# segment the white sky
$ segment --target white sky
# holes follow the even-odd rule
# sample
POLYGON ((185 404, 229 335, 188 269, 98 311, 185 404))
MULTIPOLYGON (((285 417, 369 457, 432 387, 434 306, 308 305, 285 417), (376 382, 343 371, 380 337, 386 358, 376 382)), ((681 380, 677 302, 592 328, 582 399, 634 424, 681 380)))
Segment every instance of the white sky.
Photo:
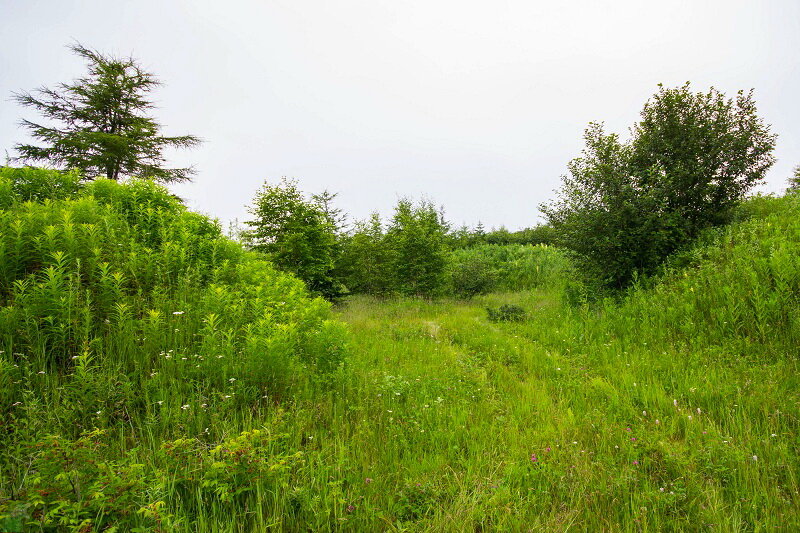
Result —
POLYGON ((74 40, 105 53, 134 56, 166 84, 153 95, 159 107, 155 114, 167 134, 195 133, 206 141, 200 148, 173 155, 173 164, 195 164, 199 173, 192 184, 172 187, 194 208, 223 220, 247 219, 245 207, 263 181, 294 176, 306 192, 339 191, 338 205, 357 219, 375 210, 387 215, 399 196, 425 196, 444 206, 451 222, 519 228, 538 222, 538 204, 552 197, 569 160, 581 152, 583 131, 590 120, 605 121, 607 130, 625 134, 659 81, 671 87, 689 80, 698 91, 713 85, 730 95, 754 87, 759 113, 778 135, 777 162, 759 191, 783 191, 792 168, 800 162, 800 0, 586 1, 465 0, 215 1, 0 0, 0 149, 13 154, 12 145, 28 138, 16 124, 21 117, 39 118, 10 100, 10 93, 71 80, 84 73, 84 64, 64 47, 74 40))

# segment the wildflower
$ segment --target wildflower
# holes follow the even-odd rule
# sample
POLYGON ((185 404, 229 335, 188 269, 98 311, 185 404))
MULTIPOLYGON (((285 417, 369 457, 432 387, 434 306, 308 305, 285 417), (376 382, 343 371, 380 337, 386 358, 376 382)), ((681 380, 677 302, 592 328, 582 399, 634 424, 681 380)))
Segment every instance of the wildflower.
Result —
POLYGON ((698 415, 702 414, 701 408, 698 407, 696 410, 696 411, 698 415))
POLYGON ((771 437, 777 437, 777 434, 773 433, 772 432, 771 437))
POLYGON ((692 420, 692 415, 688 415, 688 419, 691 420, 692 420))
POLYGON ((752 458, 753 461, 757 461, 758 459, 757 455, 753 455, 752 458))
POLYGON ((631 463, 634 465, 639 465, 639 461, 637 460, 635 460, 631 463))
POLYGON ((102 410, 98 410, 96 413, 96 415, 98 415, 102 414, 102 410))
POLYGON ((350 504, 347 508, 347 511, 351 513, 356 509, 354 505, 350 504))
POLYGON ((631 439, 630 439, 632 442, 637 440, 636 437, 631 437, 631 439))
POLYGON ((230 378, 227 380, 231 383, 232 383, 237 380, 235 379, 237 378, 232 378, 234 377, 230 378))
POLYGON ((551 451, 551 447, 547 446, 549 447, 546 447, 545 452, 549 452, 551 451))
POLYGON ((626 430, 627 431, 629 432, 633 430, 629 427, 627 427, 626 430))
POLYGON ((657 418, 655 421, 655 424, 659 425, 660 423, 660 422, 657 418))
POLYGON ((643 410, 642 413, 642 415, 646 417, 647 416, 647 412, 643 410))
POLYGON ((162 405, 164 403, 163 400, 162 401, 158 401, 156 402, 158 405, 162 405))
POLYGON ((676 408, 678 406, 678 402, 677 399, 675 399, 673 400, 673 404, 676 408))
POLYGON ((176 311, 171 314, 178 316, 176 315, 180 315, 184 314, 184 311, 176 311))
POLYGON ((205 403, 204 403, 202 404, 201 405, 202 408, 206 408, 209 406, 205 403))
POLYGON ((44 371, 40 371, 37 373, 42 375, 47 373, 44 371))
POLYGON ((533 463, 537 462, 538 460, 537 456, 534 454, 533 453, 530 457, 530 461, 533 463))
POLYGON ((186 405, 182 405, 181 408, 182 410, 186 410, 189 409, 190 406, 187 403, 186 405))
POLYGON ((12 406, 17 406, 22 404, 23 403, 19 401, 12 403, 12 406))
POLYGON ((365 484, 369 484, 373 482, 373 479, 368 477, 366 478, 365 479, 365 484))

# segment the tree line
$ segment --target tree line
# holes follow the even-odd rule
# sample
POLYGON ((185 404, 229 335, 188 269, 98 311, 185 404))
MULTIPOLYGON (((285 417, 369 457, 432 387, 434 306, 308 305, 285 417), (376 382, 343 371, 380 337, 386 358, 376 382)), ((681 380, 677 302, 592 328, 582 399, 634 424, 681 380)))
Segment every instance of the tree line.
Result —
MULTIPOLYGON (((757 114, 753 91, 740 91, 731 99, 714 88, 696 93, 688 82, 676 88, 660 87, 644 106, 628 140, 606 131, 601 123, 590 123, 584 135, 585 147, 581 156, 570 161, 556 198, 539 206, 547 222, 521 231, 452 228, 432 202, 401 199, 387 221, 376 214, 345 229, 343 214, 333 206, 334 194, 326 191, 308 198, 294 182, 266 183, 256 194, 243 238, 252 249, 268 254, 275 264, 304 280, 312 291, 332 299, 348 292, 412 294, 430 296, 447 292, 466 295, 482 289, 454 289, 454 280, 474 281, 482 279, 480 262, 476 259, 455 273, 448 258, 453 251, 491 245, 554 245, 569 250, 586 283, 598 291, 624 289, 640 277, 654 274, 669 255, 689 244, 708 228, 728 223, 738 202, 763 179, 775 160, 773 152, 777 137, 757 114)), ((131 58, 115 58, 74 43, 70 49, 87 62, 88 75, 68 84, 13 95, 20 104, 38 111, 47 121, 22 120, 38 144, 18 144, 16 162, 46 164, 66 170, 77 169, 87 181, 102 176, 116 180, 137 176, 166 183, 191 179, 193 168, 167 168, 163 150, 196 146, 201 140, 194 135, 166 136, 150 114, 153 104, 149 96, 160 82, 131 58)), ((798 166, 789 188, 796 191, 800 173, 798 166)), ((492 278, 489 266, 484 277, 492 278)))

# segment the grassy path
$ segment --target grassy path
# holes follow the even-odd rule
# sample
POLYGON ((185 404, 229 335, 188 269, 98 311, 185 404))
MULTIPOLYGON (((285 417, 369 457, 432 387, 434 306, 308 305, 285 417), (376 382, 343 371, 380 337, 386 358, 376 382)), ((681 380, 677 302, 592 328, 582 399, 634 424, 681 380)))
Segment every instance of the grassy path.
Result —
POLYGON ((648 332, 614 335, 615 317, 581 315, 561 308, 552 294, 540 293, 491 295, 470 303, 355 299, 338 311, 354 332, 349 387, 331 407, 337 410, 329 433, 346 471, 348 511, 340 520, 352 528, 423 531, 510 530, 694 530, 792 530, 798 523, 796 364, 788 374, 786 362, 721 364, 695 357, 681 345, 648 346, 648 332), (521 324, 487 322, 483 306, 517 302, 529 311, 531 319, 521 324))

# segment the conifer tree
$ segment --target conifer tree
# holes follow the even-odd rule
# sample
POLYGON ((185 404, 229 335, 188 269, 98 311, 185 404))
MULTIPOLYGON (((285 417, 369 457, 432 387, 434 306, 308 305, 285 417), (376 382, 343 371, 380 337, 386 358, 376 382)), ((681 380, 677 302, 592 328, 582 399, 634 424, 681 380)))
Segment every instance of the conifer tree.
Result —
POLYGON ((53 88, 41 87, 32 93, 26 92, 14 93, 14 99, 22 105, 33 108, 45 117, 45 124, 24 119, 20 122, 40 144, 18 144, 14 146, 20 155, 14 159, 26 163, 46 163, 58 168, 79 169, 86 178, 106 177, 115 180, 130 176, 138 176, 164 182, 189 181, 193 168, 165 168, 164 148, 188 148, 198 144, 200 139, 191 135, 169 137, 160 134, 161 126, 147 113, 155 107, 147 95, 161 83, 150 73, 142 69, 134 59, 105 56, 76 43, 69 48, 88 63, 88 75, 68 84, 62 83, 53 88))

